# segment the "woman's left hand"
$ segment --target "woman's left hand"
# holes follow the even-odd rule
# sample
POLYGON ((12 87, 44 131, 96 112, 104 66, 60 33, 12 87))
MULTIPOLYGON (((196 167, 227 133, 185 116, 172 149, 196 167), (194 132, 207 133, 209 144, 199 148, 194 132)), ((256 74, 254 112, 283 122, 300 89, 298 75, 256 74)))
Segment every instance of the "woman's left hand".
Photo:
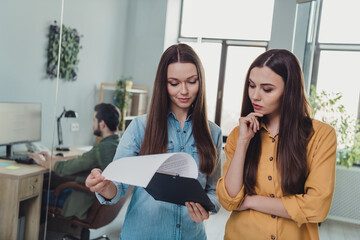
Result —
POLYGON ((203 221, 209 218, 209 212, 206 211, 199 203, 189 202, 185 202, 185 204, 188 210, 190 217, 193 221, 198 223, 203 221))

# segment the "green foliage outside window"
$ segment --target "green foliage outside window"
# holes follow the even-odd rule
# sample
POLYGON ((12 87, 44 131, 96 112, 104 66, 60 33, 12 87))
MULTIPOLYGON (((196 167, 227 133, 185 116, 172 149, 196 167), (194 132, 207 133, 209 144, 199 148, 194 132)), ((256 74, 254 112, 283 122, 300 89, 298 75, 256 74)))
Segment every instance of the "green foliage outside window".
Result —
POLYGON ((315 86, 312 85, 309 100, 312 107, 312 117, 313 117, 329 124, 334 127, 337 135, 338 146, 337 157, 337 164, 349 167, 356 163, 360 163, 360 125, 358 120, 346 112, 345 107, 340 102, 343 93, 331 93, 323 91, 318 92, 315 86))
MULTIPOLYGON (((63 25, 62 30, 62 39, 60 59, 60 71, 59 78, 69 81, 74 81, 77 79, 78 63, 79 63, 78 54, 81 48, 80 41, 81 36, 79 34, 77 30, 63 25)), ((49 32, 49 42, 48 51, 47 58, 48 56, 47 67, 47 76, 51 78, 56 78, 57 72, 58 57, 59 47, 60 29, 55 20, 54 25, 50 25, 49 32)))

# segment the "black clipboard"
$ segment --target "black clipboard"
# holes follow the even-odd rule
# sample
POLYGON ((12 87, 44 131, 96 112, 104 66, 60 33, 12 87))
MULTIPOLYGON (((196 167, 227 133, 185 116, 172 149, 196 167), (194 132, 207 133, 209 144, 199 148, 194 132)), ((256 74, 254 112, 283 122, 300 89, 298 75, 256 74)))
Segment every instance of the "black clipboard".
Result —
POLYGON ((154 199, 181 205, 185 205, 185 202, 189 201, 196 202, 200 204, 208 211, 213 211, 215 208, 214 204, 212 203, 197 179, 183 177, 165 174, 156 172, 145 189, 154 199))

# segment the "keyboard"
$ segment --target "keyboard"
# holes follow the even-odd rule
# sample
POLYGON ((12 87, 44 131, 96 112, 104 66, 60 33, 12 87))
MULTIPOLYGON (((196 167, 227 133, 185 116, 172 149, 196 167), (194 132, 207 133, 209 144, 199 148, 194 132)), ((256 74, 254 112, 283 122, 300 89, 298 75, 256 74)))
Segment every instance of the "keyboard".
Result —
POLYGON ((21 155, 15 154, 17 155, 13 155, 8 158, 9 159, 16 161, 17 163, 28 164, 36 164, 36 162, 32 159, 30 159, 28 155, 21 155))

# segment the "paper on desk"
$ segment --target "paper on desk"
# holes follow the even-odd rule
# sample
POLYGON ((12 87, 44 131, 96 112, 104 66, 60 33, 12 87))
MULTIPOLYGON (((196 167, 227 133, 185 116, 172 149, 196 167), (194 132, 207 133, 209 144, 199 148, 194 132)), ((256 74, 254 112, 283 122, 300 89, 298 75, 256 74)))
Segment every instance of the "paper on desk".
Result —
POLYGON ((94 146, 82 146, 84 147, 79 147, 76 149, 87 152, 91 150, 93 147, 94 146))
POLYGON ((197 179, 198 175, 198 169, 195 161, 192 156, 186 153, 163 153, 165 154, 144 155, 131 157, 127 157, 116 160, 109 164, 104 170, 102 174, 106 179, 114 181, 143 187, 146 188, 156 171, 164 173, 178 175, 184 177, 197 179))

